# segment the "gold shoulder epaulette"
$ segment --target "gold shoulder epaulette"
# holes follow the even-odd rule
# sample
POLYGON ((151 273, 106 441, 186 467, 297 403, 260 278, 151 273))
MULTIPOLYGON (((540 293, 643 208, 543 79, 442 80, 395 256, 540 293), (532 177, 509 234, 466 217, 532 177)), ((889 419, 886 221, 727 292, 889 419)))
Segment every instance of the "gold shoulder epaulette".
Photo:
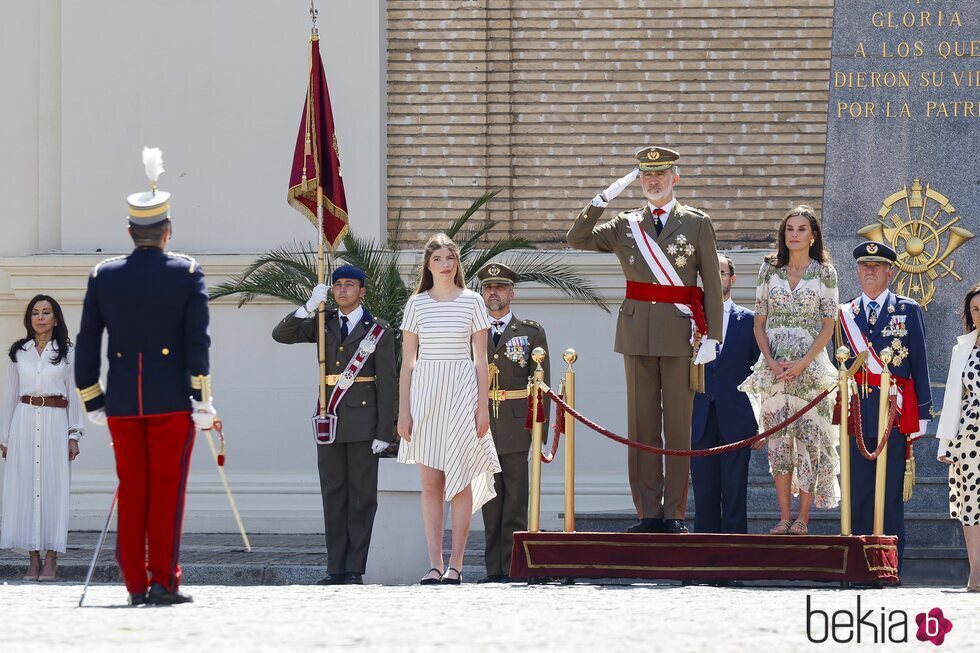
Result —
POLYGON ((540 330, 540 329, 544 328, 538 323, 532 320, 521 320, 522 324, 530 326, 540 330))
POLYGON ((197 261, 192 257, 188 255, 180 253, 174 252, 167 252, 168 256, 178 258, 184 259, 190 263, 189 272, 192 273, 195 271, 198 265, 197 261))
POLYGON ((121 255, 119 256, 111 257, 103 260, 94 266, 91 274, 93 278, 97 276, 100 269, 103 265, 107 263, 125 258, 125 255, 121 255))
POLYGON ((703 217, 707 217, 708 214, 704 211, 695 207, 687 205, 681 205, 686 210, 692 212, 703 217))

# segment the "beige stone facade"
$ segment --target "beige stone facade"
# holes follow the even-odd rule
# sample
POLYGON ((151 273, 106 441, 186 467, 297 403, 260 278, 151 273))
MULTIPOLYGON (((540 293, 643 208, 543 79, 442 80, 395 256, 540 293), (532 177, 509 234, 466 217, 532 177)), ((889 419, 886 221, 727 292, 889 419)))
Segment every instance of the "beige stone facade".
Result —
MULTIPOLYGON (((387 5, 387 200, 389 217, 402 212, 402 238, 416 243, 449 223, 486 189, 502 189, 491 205, 491 217, 503 222, 511 234, 521 234, 548 248, 564 248, 564 233, 577 210, 607 184, 628 171, 636 145, 656 142, 682 151, 680 199, 712 214, 722 247, 765 247, 782 212, 802 201, 819 207, 822 194, 833 0, 388 0, 387 5)), ((631 188, 614 206, 625 208, 643 202, 637 188, 631 188)))

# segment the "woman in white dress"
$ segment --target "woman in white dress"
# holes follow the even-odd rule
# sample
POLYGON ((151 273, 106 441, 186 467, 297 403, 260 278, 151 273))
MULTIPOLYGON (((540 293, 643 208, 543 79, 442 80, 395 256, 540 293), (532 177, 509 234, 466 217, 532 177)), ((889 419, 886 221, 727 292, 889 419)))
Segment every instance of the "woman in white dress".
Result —
POLYGON ((83 433, 81 404, 74 393, 73 354, 61 307, 52 297, 37 294, 28 304, 24 318, 27 337, 15 341, 9 351, 10 362, 0 425, 0 451, 6 463, 0 526, 0 547, 26 551, 29 555, 29 565, 25 580, 54 581, 58 554, 65 552, 68 525, 70 478, 70 463, 79 453, 78 441, 83 433), (42 568, 40 551, 46 552, 42 568))
POLYGON ((938 443, 938 460, 949 465, 950 517, 959 520, 962 524, 970 568, 967 592, 980 592, 980 338, 980 284, 975 284, 967 294, 964 301, 964 322, 967 333, 959 337, 952 353, 942 411, 937 431, 938 443))
POLYGON ((403 355, 400 375, 398 433, 403 441, 399 449, 399 462, 420 465, 422 515, 431 567, 420 583, 460 585, 464 553, 472 515, 495 495, 493 475, 502 470, 489 431, 489 376, 486 356, 489 319, 482 296, 466 289, 458 248, 446 234, 436 234, 426 243, 418 287, 406 306, 402 325, 403 355), (452 544, 448 570, 444 565, 442 544, 445 502, 451 505, 452 544))

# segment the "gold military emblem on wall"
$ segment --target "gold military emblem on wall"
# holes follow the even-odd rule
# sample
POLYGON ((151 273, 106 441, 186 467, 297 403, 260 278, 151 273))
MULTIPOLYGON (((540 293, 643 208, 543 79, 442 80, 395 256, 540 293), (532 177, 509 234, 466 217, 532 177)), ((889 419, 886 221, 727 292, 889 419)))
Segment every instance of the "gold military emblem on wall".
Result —
POLYGON ((975 235, 958 224, 961 220, 950 200, 927 182, 924 187, 919 179, 914 179, 910 189, 908 185, 884 199, 876 222, 861 229, 856 233, 866 239, 888 242, 896 252, 898 272, 895 279, 895 291, 914 299, 925 309, 935 296, 937 281, 952 276, 957 282, 962 279, 954 270, 954 262, 951 257, 955 251, 975 235))

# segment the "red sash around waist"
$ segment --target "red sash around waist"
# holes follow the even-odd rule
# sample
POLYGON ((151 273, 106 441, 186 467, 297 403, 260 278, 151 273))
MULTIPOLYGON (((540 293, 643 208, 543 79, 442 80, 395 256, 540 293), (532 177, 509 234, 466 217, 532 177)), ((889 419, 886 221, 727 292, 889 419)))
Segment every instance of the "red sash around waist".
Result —
POLYGON ((703 288, 696 286, 674 286, 631 281, 627 280, 626 285, 626 298, 640 301, 670 303, 687 305, 691 310, 696 329, 699 334, 707 334, 706 320, 703 308, 704 295, 703 288))
MULTIPOLYGON (((910 379, 898 376, 891 375, 892 382, 898 387, 901 394, 900 418, 898 426, 900 433, 907 435, 919 431, 919 420, 917 396, 914 382, 910 379)), ((880 387, 881 375, 861 370, 855 374, 855 380, 860 386, 866 382, 869 386, 880 387)))

